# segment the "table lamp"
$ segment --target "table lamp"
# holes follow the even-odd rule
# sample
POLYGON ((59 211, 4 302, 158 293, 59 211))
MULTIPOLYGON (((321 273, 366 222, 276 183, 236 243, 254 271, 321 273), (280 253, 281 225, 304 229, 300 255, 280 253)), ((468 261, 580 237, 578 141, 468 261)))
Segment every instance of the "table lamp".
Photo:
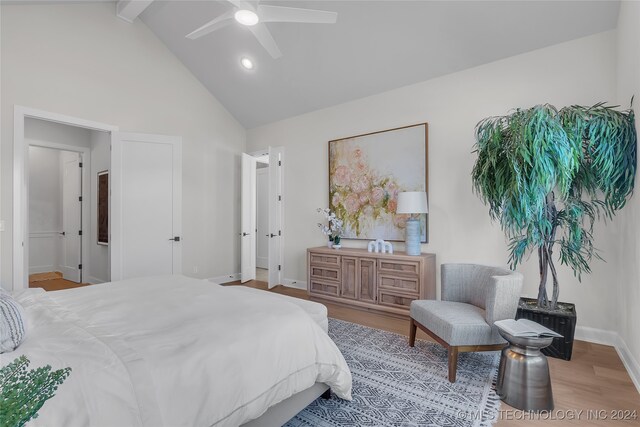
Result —
POLYGON ((427 197, 426 192, 416 192, 402 192, 398 194, 396 214, 411 214, 410 218, 406 221, 406 251, 407 255, 412 255, 416 256, 421 254, 421 223, 419 217, 414 217, 415 214, 419 214, 428 213, 427 197))

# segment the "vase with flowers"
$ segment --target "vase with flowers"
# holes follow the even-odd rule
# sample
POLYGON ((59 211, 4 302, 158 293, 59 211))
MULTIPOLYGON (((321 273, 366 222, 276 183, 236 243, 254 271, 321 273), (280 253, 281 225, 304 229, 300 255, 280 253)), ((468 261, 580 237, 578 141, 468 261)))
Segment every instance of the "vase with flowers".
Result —
POLYGON ((318 208, 316 212, 323 214, 326 221, 326 223, 318 223, 317 225, 321 232, 328 237, 328 246, 338 250, 341 246, 341 236, 343 229, 343 222, 341 219, 337 218, 334 212, 327 208, 318 208))

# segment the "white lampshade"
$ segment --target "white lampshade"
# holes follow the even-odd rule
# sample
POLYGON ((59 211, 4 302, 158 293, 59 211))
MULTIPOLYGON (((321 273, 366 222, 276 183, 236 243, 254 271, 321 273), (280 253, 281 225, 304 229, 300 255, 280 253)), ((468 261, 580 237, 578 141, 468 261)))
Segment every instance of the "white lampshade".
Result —
POLYGON ((428 213, 427 195, 426 192, 402 192, 398 194, 398 197, 396 213, 401 214, 413 214, 428 213))

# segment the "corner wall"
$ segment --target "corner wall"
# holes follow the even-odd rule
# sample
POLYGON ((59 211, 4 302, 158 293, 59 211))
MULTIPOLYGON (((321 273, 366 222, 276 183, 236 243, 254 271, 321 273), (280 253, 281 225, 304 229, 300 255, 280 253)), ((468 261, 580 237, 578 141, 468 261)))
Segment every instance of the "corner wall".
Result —
MULTIPOLYGON (((285 215, 284 240, 284 277, 289 280, 306 281, 305 251, 307 247, 325 245, 325 240, 314 225, 321 219, 314 209, 328 206, 328 166, 327 141, 339 138, 423 122, 429 122, 429 160, 430 242, 423 246, 423 251, 436 253, 438 264, 449 262, 474 262, 506 266, 508 257, 505 237, 498 225, 490 222, 487 209, 472 191, 470 174, 475 158, 473 152, 475 124, 481 119, 493 115, 503 115, 515 108, 550 102, 559 107, 576 103, 589 105, 601 101, 616 102, 616 31, 611 31, 564 43, 362 99, 248 130, 247 151, 255 151, 270 146, 284 146, 286 155, 284 193, 285 215)), ((578 283, 569 269, 560 266, 561 300, 577 303, 579 325, 612 331, 616 326, 616 300, 611 291, 611 278, 616 276, 617 243, 610 235, 611 226, 599 223, 595 231, 596 243, 609 263, 593 261, 593 273, 578 283)), ((536 296, 538 283, 537 260, 534 255, 519 270, 525 274, 525 295, 536 296)), ((361 246, 367 242, 346 241, 345 246, 361 246)))
MULTIPOLYGON (((636 387, 640 390, 640 192, 640 172, 637 172, 634 195, 621 213, 621 217, 617 263, 617 281, 619 285, 616 308, 618 316, 616 328, 621 340, 618 350, 635 380, 636 387)), ((640 2, 632 1, 623 1, 621 5, 619 14, 617 48, 618 58, 617 81, 617 102, 622 106, 627 107, 631 99, 635 94, 634 106, 636 117, 636 130, 640 133, 640 2)))
POLYGON ((1 257, 1 285, 10 289, 12 279, 13 105, 19 105, 119 126, 121 131, 176 135, 183 136, 183 273, 197 277, 211 277, 239 270, 238 242, 239 170, 238 154, 244 150, 246 131, 146 26, 138 20, 132 25, 115 17, 115 2, 84 2, 69 4, 2 4, 0 16, 1 94, 1 207, 0 216, 5 222, 5 231, 0 233, 1 257))

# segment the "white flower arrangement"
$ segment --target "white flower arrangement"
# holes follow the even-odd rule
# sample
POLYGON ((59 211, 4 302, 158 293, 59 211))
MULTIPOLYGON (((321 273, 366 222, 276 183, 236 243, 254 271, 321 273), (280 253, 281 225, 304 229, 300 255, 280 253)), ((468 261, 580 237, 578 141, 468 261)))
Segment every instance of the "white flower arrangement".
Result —
POLYGON ((334 212, 327 208, 318 208, 317 212, 323 214, 328 224, 318 223, 317 225, 318 227, 324 235, 328 236, 330 241, 334 242, 336 245, 339 244, 341 236, 343 229, 343 222, 341 219, 337 218, 334 212))

